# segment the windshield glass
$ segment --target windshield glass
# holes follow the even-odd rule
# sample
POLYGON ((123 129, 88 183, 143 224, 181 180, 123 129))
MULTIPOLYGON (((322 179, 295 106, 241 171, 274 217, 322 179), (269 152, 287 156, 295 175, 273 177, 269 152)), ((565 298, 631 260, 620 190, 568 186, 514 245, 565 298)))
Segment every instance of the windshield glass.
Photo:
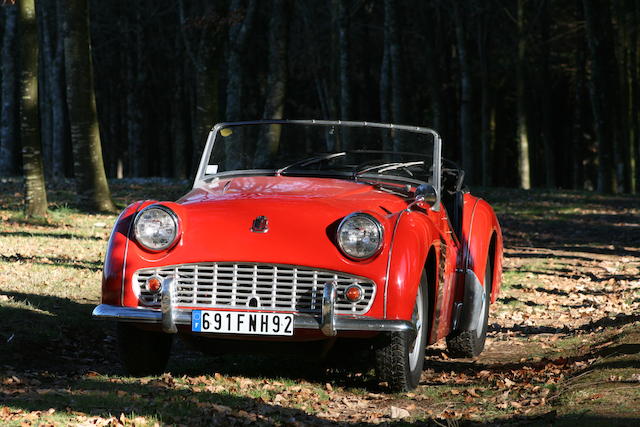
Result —
POLYGON ((207 146, 197 181, 226 176, 265 174, 300 176, 322 176, 364 180, 372 178, 411 183, 430 183, 438 187, 434 181, 434 155, 439 158, 439 146, 436 142, 437 134, 430 130, 421 128, 359 123, 289 121, 283 122, 233 123, 216 126, 207 146))

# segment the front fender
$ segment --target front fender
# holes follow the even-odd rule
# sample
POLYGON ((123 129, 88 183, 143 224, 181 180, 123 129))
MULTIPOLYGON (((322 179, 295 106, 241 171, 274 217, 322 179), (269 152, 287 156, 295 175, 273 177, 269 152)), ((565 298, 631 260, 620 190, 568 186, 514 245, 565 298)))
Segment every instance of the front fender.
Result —
POLYGON ((129 242, 128 237, 135 215, 143 203, 142 200, 131 204, 121 212, 115 222, 110 236, 108 242, 104 262, 102 280, 102 304, 122 305, 123 270, 125 265, 125 261, 127 249, 129 242))
POLYGON ((384 293, 384 315, 385 319, 404 320, 410 320, 413 312, 418 287, 430 247, 438 240, 439 233, 428 217, 432 212, 425 213, 418 211, 402 211, 397 215, 389 258, 387 277, 384 293))

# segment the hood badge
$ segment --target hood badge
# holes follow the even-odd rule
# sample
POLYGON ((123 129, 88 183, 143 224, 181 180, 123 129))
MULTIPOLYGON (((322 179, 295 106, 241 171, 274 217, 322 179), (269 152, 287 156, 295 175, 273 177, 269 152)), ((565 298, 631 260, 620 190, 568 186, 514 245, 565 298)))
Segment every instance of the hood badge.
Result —
POLYGON ((268 232, 268 218, 264 216, 259 216, 254 219, 252 224, 251 231, 257 233, 264 233, 268 232))

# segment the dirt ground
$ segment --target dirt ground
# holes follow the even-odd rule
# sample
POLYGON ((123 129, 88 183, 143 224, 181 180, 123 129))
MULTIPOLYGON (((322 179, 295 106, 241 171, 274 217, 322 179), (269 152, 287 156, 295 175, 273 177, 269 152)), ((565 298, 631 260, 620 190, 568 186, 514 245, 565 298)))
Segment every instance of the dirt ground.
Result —
MULTIPOLYGON (((561 192, 530 192, 494 189, 479 192, 495 206, 503 228, 505 244, 503 286, 497 304, 491 307, 489 334, 485 351, 476 359, 449 359, 443 342, 429 348, 420 387, 409 393, 390 394, 369 373, 331 368, 323 375, 309 375, 308 366, 284 365, 272 359, 206 357, 177 345, 181 355, 171 358, 170 373, 156 378, 123 377, 114 350, 114 331, 88 319, 98 291, 84 291, 72 296, 52 297, 45 291, 20 294, 12 281, 0 279, 0 307, 7 316, 19 309, 41 322, 52 320, 38 311, 60 316, 79 316, 61 335, 43 342, 27 340, 18 347, 7 329, 0 334, 6 357, 0 356, 0 421, 16 425, 48 425, 259 424, 274 425, 411 423, 445 425, 476 424, 559 424, 632 425, 640 419, 640 198, 561 192)), ((52 227, 20 223, 10 216, 17 203, 11 198, 3 200, 0 277, 41 269, 72 268, 98 279, 107 231, 95 226, 112 219, 74 216, 56 238, 54 253, 64 239, 87 246, 75 259, 30 254, 28 239, 46 238, 52 227), (24 239, 10 242, 9 236, 24 239)), ((47 243, 38 242, 35 254, 47 243)))

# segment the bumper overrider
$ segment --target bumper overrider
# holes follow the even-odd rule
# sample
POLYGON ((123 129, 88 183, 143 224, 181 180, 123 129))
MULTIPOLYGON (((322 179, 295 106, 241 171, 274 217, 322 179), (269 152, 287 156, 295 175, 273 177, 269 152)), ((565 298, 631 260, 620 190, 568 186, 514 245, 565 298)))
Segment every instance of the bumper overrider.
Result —
MULTIPOLYGON (((336 291, 337 283, 328 281, 324 285, 320 317, 305 313, 294 313, 294 329, 306 329, 321 330, 327 337, 335 336, 340 331, 389 332, 399 332, 406 331, 412 334, 416 333, 415 325, 406 320, 395 320, 377 319, 361 316, 336 315, 335 311, 336 291)), ((168 277, 163 281, 160 309, 126 307, 103 304, 98 305, 93 311, 93 317, 100 319, 140 323, 161 324, 163 332, 170 333, 177 333, 177 325, 191 325, 191 310, 177 309, 174 303, 176 280, 172 277, 168 277)))

